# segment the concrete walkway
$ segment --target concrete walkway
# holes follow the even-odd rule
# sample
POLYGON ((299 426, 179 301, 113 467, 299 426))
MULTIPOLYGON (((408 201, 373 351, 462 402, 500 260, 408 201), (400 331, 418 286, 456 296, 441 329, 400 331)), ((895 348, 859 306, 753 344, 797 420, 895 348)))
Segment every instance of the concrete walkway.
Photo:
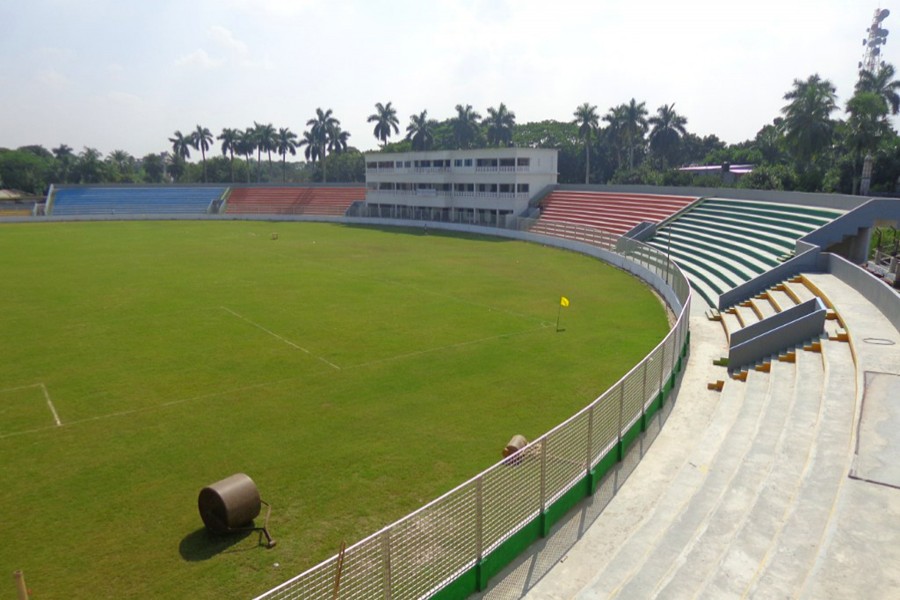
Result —
POLYGON ((900 396, 893 395, 900 378, 900 335, 888 321, 851 288, 830 275, 809 275, 808 280, 830 299, 850 335, 851 343, 823 340, 821 353, 798 351, 795 363, 774 362, 770 373, 750 372, 746 382, 729 380, 721 393, 706 390, 706 382, 725 378, 724 368, 712 366, 712 360, 728 353, 722 326, 705 318, 702 303, 694 303, 691 356, 674 403, 667 404, 645 436, 591 498, 570 513, 549 536, 492 581, 489 589, 476 597, 496 599, 641 598, 731 597, 892 598, 900 587, 900 488, 900 471, 895 467, 900 461, 900 396))

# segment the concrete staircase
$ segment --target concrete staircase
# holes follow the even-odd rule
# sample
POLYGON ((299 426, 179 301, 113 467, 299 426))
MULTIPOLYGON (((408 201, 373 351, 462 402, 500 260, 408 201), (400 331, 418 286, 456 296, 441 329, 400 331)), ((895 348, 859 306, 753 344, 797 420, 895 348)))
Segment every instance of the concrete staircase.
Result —
MULTIPOLYGON (((868 464, 895 464, 900 457, 879 440, 897 430, 900 418, 890 411, 896 399, 872 392, 871 402, 877 407, 864 428, 859 413, 872 391, 857 379, 861 374, 900 378, 900 334, 885 316, 850 286, 830 274, 808 274, 783 283, 732 312, 723 313, 697 306, 692 314, 692 354, 671 416, 624 486, 576 542, 557 550, 555 537, 515 567, 503 581, 481 596, 486 600, 546 600, 616 598, 896 598, 900 577, 900 496, 891 479, 872 481, 853 476, 862 451, 868 464), (766 303, 781 310, 814 294, 831 310, 826 334, 746 371, 737 380, 725 376, 725 368, 712 366, 724 347, 722 333, 732 332, 766 303), (720 377, 721 387, 703 389, 703 382, 720 377)), ((587 511, 572 515, 572 522, 584 523, 587 511)))
POLYGON ((654 598, 792 597, 798 595, 813 569, 827 529, 842 478, 847 474, 855 392, 854 366, 848 343, 824 339, 821 352, 797 351, 795 362, 772 362, 768 373, 750 370, 745 382, 730 379, 724 387, 719 404, 694 452, 642 523, 611 557, 599 557, 595 578, 581 593, 580 598, 654 598))

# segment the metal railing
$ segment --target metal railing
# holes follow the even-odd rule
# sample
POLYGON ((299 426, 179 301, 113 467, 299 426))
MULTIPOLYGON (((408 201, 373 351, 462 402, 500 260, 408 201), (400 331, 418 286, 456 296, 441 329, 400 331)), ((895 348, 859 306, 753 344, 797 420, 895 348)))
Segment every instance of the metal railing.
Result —
POLYGON ((532 541, 544 536, 566 511, 595 490, 600 479, 624 454, 671 392, 687 348, 689 336, 690 288, 686 277, 661 252, 642 243, 581 227, 565 230, 577 239, 606 248, 658 275, 669 286, 682 306, 675 325, 654 349, 615 384, 583 409, 516 453, 416 511, 346 549, 341 560, 336 555, 259 596, 256 600, 317 599, 334 598, 339 577, 339 599, 367 599, 460 598, 479 590, 532 541))

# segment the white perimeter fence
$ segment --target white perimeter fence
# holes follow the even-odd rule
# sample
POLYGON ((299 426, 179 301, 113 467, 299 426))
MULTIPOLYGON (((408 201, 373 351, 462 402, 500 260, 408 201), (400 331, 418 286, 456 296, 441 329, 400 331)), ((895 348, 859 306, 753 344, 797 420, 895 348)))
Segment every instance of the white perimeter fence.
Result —
MULTIPOLYGON (((374 599, 462 598, 485 587, 488 581, 532 542, 548 533, 551 526, 580 500, 593 492, 605 473, 620 460, 654 413, 663 405, 682 366, 689 338, 690 287, 684 275, 664 254, 645 244, 582 226, 556 225, 552 230, 544 227, 540 234, 578 242, 615 253, 633 271, 663 293, 678 300, 676 323, 663 340, 637 365, 589 405, 517 453, 395 523, 347 548, 342 557, 338 554, 259 596, 256 600, 374 599)), ((518 220, 513 228, 526 232, 534 222, 518 220)), ((556 246, 550 237, 541 241, 556 246)))

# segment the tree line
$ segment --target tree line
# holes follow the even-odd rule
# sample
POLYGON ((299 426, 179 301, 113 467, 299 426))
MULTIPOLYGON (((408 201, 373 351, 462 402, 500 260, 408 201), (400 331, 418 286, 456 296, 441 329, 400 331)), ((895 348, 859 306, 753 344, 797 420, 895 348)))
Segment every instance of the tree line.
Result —
MULTIPOLYGON (((651 116, 645 104, 633 98, 602 113, 588 101, 577 106, 570 121, 546 120, 518 125, 514 112, 502 102, 481 114, 469 104, 456 104, 454 116, 440 121, 429 118, 427 109, 411 114, 402 139, 390 140, 400 133, 400 118, 392 102, 378 103, 367 121, 374 124, 372 133, 383 151, 466 149, 493 146, 556 148, 559 152, 559 183, 597 183, 723 186, 720 176, 698 176, 677 170, 677 166, 751 164, 755 169, 733 184, 745 188, 857 193, 864 162, 871 157, 873 192, 894 193, 900 178, 900 139, 889 118, 900 111, 900 84, 890 63, 881 63, 874 71, 860 70, 852 97, 844 104, 846 119, 833 117, 839 106, 835 85, 816 74, 795 81, 782 98, 787 102, 772 122, 763 126, 752 139, 729 145, 713 134, 701 137, 687 130, 688 119, 677 112, 675 103, 660 105, 651 116)), ((342 129, 332 110, 318 108, 302 134, 264 122, 243 129, 225 128, 217 135, 199 124, 186 135, 178 129, 168 140, 170 149, 138 159, 119 149, 104 157, 96 149, 87 147, 77 154, 65 143, 49 151, 39 145, 0 150, 0 185, 41 195, 50 183, 282 182, 301 183, 316 181, 363 182, 366 176, 362 152, 349 145, 350 133, 342 129), (305 162, 287 161, 301 149, 305 162), (200 153, 200 163, 189 162, 192 150, 200 153), (272 153, 281 158, 278 165, 272 163, 272 153), (212 151, 218 140, 221 157, 212 151)))

